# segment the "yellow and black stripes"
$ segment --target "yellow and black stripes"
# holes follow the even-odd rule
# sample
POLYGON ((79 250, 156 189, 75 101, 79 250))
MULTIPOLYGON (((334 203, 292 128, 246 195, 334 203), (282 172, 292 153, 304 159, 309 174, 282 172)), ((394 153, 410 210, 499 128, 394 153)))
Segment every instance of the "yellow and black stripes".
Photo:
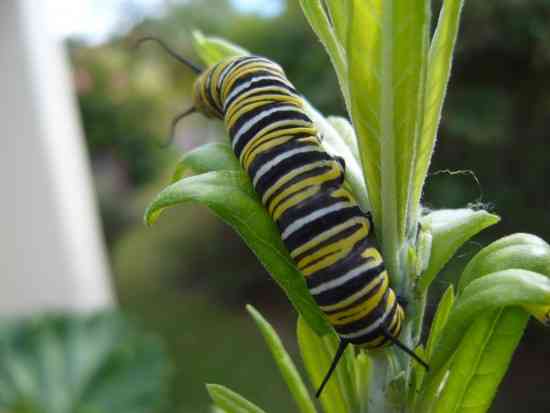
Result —
POLYGON ((389 279, 381 256, 372 241, 370 220, 360 209, 352 194, 343 188, 344 164, 328 154, 320 144, 318 131, 303 107, 303 101, 278 65, 262 57, 248 56, 231 58, 204 71, 195 84, 194 102, 195 108, 206 115, 223 119, 230 136, 233 149, 251 180, 265 207, 280 229, 282 238, 298 268, 305 277, 308 289, 343 341, 367 347, 380 347, 388 342, 389 336, 395 338, 399 335, 404 313, 389 285, 389 279))

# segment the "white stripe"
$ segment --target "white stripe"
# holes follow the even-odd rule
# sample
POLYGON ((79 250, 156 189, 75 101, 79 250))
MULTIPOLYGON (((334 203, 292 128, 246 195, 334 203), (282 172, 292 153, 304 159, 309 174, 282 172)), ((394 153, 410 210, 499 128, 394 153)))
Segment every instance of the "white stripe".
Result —
POLYGON ((298 219, 288 226, 282 234, 282 239, 285 240, 295 232, 301 229, 305 225, 322 217, 330 213, 352 206, 350 203, 343 202, 339 202, 335 204, 321 209, 313 212, 306 216, 298 219))
MULTIPOLYGON (((380 263, 374 262, 369 261, 358 267, 335 279, 326 282, 321 284, 316 287, 309 290, 312 295, 318 295, 329 290, 340 286, 359 276, 372 268, 376 267, 380 263)), ((372 282, 376 282, 376 279, 372 281, 372 282)))
POLYGON ((272 75, 273 76, 262 76, 254 77, 250 80, 239 85, 232 90, 225 100, 224 107, 227 105, 227 102, 231 101, 235 96, 239 94, 244 90, 249 88, 254 83, 264 80, 272 80, 285 81, 280 77, 276 76, 272 75))
POLYGON ((282 111, 286 111, 290 110, 302 113, 297 107, 293 106, 280 106, 274 108, 268 109, 261 112, 257 115, 245 122, 236 133, 233 138, 232 146, 234 150, 235 149, 241 137, 254 126, 258 122, 274 113, 282 111))
POLYGON ((381 326, 385 322, 386 322, 392 310, 393 306, 390 306, 388 310, 380 318, 370 325, 354 333, 346 334, 340 334, 341 337, 349 339, 357 338, 358 337, 369 334, 381 326))
POLYGON ((281 154, 271 160, 267 162, 259 168, 255 175, 253 179, 253 185, 255 186, 261 177, 271 169, 281 162, 296 155, 301 153, 312 152, 320 152, 320 148, 313 146, 307 146, 288 151, 281 154))

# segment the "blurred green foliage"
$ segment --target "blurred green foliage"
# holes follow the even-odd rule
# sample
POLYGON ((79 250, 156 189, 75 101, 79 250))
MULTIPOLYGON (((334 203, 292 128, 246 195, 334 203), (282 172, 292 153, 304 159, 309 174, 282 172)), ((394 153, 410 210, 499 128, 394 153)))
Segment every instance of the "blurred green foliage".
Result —
MULTIPOLYGON (((281 14, 268 18, 239 13, 228 0, 191 0, 184 2, 171 2, 161 17, 147 18, 109 43, 93 47, 71 41, 75 80, 118 291, 123 308, 163 335, 177 364, 176 379, 172 392, 178 411, 207 412, 208 396, 201 383, 208 381, 224 382, 261 405, 280 406, 278 411, 292 411, 281 379, 271 376, 273 366, 242 306, 249 301, 274 320, 279 333, 293 335, 289 304, 237 236, 202 208, 171 211, 153 228, 145 228, 140 220, 147 201, 168 182, 176 156, 203 141, 225 139, 214 124, 193 116, 180 123, 175 146, 163 150, 156 144, 167 139, 171 118, 188 106, 193 74, 151 44, 135 50, 132 43, 141 35, 156 34, 186 56, 197 60, 191 49, 191 30, 198 29, 209 35, 219 35, 280 63, 298 89, 324 114, 344 115, 344 105, 328 57, 305 21, 297 1, 289 1, 281 14), (250 366, 261 375, 253 380, 248 374, 250 366), (248 356, 235 358, 237 352, 248 356)), ((550 240, 550 222, 546 216, 550 206, 550 193, 544 182, 550 178, 547 136, 550 105, 550 6, 547 0, 505 0, 498 2, 466 2, 458 46, 439 139, 424 197, 425 206, 459 208, 470 202, 488 203, 504 220, 483 234, 485 241, 522 230, 550 240), (433 173, 444 170, 473 170, 480 184, 469 174, 433 173)), ((530 400, 530 412, 545 411, 550 395, 540 390, 550 378, 530 374, 543 356, 548 358, 549 336, 533 323, 512 365, 510 377, 495 402, 494 411, 507 412, 518 408, 517 400, 530 400)), ((466 260, 456 260, 448 266, 446 281, 438 281, 442 290, 453 281, 466 260)), ((469 259, 479 247, 471 242, 462 253, 469 259)))

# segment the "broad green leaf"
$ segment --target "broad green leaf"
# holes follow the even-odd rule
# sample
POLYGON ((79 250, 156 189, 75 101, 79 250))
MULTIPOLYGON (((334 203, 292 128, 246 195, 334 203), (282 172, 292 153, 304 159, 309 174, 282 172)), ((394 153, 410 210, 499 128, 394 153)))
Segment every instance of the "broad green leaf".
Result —
POLYGON ((455 299, 454 290, 452 285, 450 285, 441 298, 437 309, 431 324, 430 331, 426 346, 426 352, 428 364, 432 354, 434 344, 439 337, 441 332, 447 321, 455 299))
POLYGON ((470 261, 464 270, 459 280, 458 287, 460 293, 470 282, 491 272, 513 268, 519 268, 528 270, 542 274, 550 277, 550 245, 540 238, 531 234, 517 233, 502 238, 492 243, 478 252, 470 261))
MULTIPOLYGON (((347 64, 345 54, 345 45, 339 43, 338 36, 325 11, 322 0, 300 0, 300 4, 305 16, 313 30, 324 46, 334 66, 346 106, 349 110, 350 106, 347 70, 347 64)), ((339 23, 343 21, 340 18, 339 23)))
POLYGON ((419 133, 428 45, 428 36, 430 21, 430 2, 423 0, 400 1, 364 0, 350 0, 349 23, 346 49, 347 53, 351 101, 351 114, 357 134, 360 153, 374 219, 384 255, 393 282, 400 286, 405 275, 398 265, 407 233, 407 210, 411 194, 417 137, 419 133))
POLYGON ((316 413, 316 409, 305 385, 292 360, 286 351, 279 337, 273 328, 253 306, 247 305, 247 310, 251 315, 262 334, 285 381, 293 396, 295 401, 299 408, 300 412, 305 413, 316 413))
POLYGON ((520 340, 528 320, 528 315, 522 310, 518 308, 507 308, 492 311, 476 319, 462 339, 460 345, 453 358, 445 385, 438 397, 431 412, 436 413, 483 413, 488 410, 498 387, 507 369, 513 354, 520 340))
POLYGON ((430 256, 430 262, 427 269, 418 281, 417 287, 417 291, 421 293, 425 292, 433 280, 445 265, 465 242, 482 230, 498 222, 501 218, 482 210, 466 209, 452 209, 435 211, 421 218, 421 228, 432 233, 432 250, 430 256))
POLYGON ((265 413, 265 411, 235 392, 223 386, 215 384, 206 384, 207 390, 211 398, 217 406, 227 413, 265 413))
POLYGON ((246 174, 240 171, 214 171, 204 174, 185 178, 165 188, 152 202, 145 213, 145 223, 152 224, 164 209, 171 206, 193 202, 205 204, 215 214, 235 229, 284 291, 295 308, 318 334, 326 334, 330 329, 329 325, 308 291, 303 276, 296 268, 282 241, 277 227, 258 199, 246 174))
MULTIPOLYGON (((463 289, 473 280, 495 271, 516 268, 532 271, 550 277, 550 245, 540 238, 530 234, 518 233, 499 239, 483 249, 471 260, 465 269, 459 281, 459 292, 463 289)), ((528 304, 523 306, 543 324, 550 325, 550 305, 537 306, 528 304)))
POLYGON ((475 280, 468 284, 456 301, 446 324, 433 348, 433 355, 430 361, 430 376, 439 370, 455 350, 462 337, 470 324, 481 315, 491 310, 500 308, 527 304, 538 305, 550 305, 550 279, 540 274, 529 271, 517 269, 510 269, 489 274, 475 280))
POLYGON ((8 411, 18 411, 49 413, 98 412, 144 413, 154 411, 161 407, 163 392, 167 390, 170 367, 159 341, 144 334, 117 313, 100 313, 93 315, 59 315, 4 322, 0 329, 0 409, 8 411), (24 406, 28 408, 19 411, 24 406))
POLYGON ((416 161, 411 210, 411 216, 415 216, 419 207, 424 183, 429 167, 435 144, 448 82, 451 70, 453 53, 457 36, 463 0, 444 0, 440 13, 436 30, 430 46, 424 100, 424 114, 422 122, 422 128, 417 148, 417 157, 416 161))
POLYGON ((246 55, 250 54, 248 51, 236 45, 218 37, 210 36, 205 36, 199 31, 193 31, 192 35, 193 37, 193 45, 195 50, 203 62, 209 66, 213 65, 225 59, 233 56, 246 55))
MULTIPOLYGON (((312 330, 308 326, 300 316, 298 321, 297 334, 301 356, 315 392, 327 373, 338 344, 338 338, 333 334, 320 337, 312 330)), ((352 346, 348 346, 338 366, 320 396, 320 400, 324 413, 336 413, 356 411, 357 403, 355 389, 355 375, 352 346)))
POLYGON ((224 170, 229 170, 238 171, 242 170, 238 160, 234 154, 229 143, 210 143, 201 146, 184 154, 177 163, 175 172, 172 178, 172 182, 176 182, 182 178, 187 170, 191 170, 196 174, 200 174, 213 171, 224 170))
POLYGON ((305 110, 311 118, 319 131, 321 138, 321 144, 326 151, 333 156, 339 156, 343 158, 346 166, 345 175, 345 182, 349 185, 351 190, 355 195, 356 199, 361 207, 365 211, 369 211, 370 207, 368 200, 367 191, 362 172, 360 163, 354 155, 351 148, 345 140, 325 117, 314 108, 309 102, 305 101, 305 110))

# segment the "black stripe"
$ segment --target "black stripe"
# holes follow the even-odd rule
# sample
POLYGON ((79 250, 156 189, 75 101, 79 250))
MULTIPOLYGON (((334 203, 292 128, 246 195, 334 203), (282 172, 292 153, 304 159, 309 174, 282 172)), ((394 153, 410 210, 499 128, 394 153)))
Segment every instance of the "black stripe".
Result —
MULTIPOLYGON (((277 91, 280 95, 289 96, 295 96, 296 91, 285 82, 282 77, 272 74, 274 73, 265 72, 265 74, 255 72, 249 76, 244 76, 237 81, 228 92, 226 96, 230 96, 234 89, 244 83, 250 81, 254 78, 265 76, 279 77, 281 79, 264 79, 253 82, 246 88, 242 90, 234 96, 224 102, 223 105, 226 111, 228 111, 233 103, 244 93, 249 92, 254 89, 261 87, 265 87, 272 86, 282 88, 286 90, 286 92, 277 91)), ((262 94, 271 93, 266 90, 261 90, 246 97, 248 98, 254 96, 261 96, 262 94)))

